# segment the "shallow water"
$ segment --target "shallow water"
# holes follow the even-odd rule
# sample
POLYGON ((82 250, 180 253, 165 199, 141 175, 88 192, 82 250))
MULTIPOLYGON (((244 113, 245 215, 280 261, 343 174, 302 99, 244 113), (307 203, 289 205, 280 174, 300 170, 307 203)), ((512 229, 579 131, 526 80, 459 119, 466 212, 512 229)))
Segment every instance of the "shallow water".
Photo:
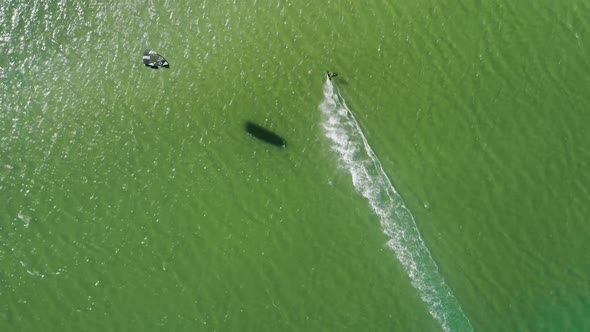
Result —
POLYGON ((433 1, 391 3, 342 1, 283 3, 217 1, 189 4, 125 2, 94 4, 71 0, 48 4, 11 1, 0 9, 0 203, 0 330, 56 330, 345 331, 471 330, 484 331, 579 331, 590 329, 590 269, 586 263, 590 177, 588 93, 589 80, 587 3, 509 2, 444 4, 433 1), (355 184, 353 176, 326 135, 323 108, 326 69, 340 72, 334 82, 384 174, 411 216, 420 245, 434 265, 425 269, 422 261, 404 261, 382 226, 383 219, 355 184), (446 325, 417 283, 411 267, 416 265, 437 292, 444 289, 453 299, 443 312, 451 317, 460 311, 468 324, 446 325), (286 140, 286 149, 262 142, 245 131, 248 121, 271 131, 286 140), (170 69, 152 70, 143 66, 141 56, 146 47, 158 51, 172 64, 170 69))

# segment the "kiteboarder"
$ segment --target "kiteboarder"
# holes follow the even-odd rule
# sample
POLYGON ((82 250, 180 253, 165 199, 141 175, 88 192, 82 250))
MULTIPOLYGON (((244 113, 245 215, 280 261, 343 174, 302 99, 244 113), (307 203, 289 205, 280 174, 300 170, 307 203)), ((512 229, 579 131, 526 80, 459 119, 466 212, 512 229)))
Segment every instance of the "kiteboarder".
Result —
POLYGON ((332 78, 337 76, 338 74, 334 72, 331 72, 327 71, 326 74, 328 79, 331 80, 332 78))

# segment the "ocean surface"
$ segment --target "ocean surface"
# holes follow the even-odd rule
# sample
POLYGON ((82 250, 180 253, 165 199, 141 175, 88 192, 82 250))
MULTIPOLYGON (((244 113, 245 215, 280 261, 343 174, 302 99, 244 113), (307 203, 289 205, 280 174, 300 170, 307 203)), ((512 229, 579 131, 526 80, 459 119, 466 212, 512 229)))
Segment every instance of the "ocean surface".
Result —
POLYGON ((590 331, 590 24, 590 2, 581 0, 553 1, 355 1, 351 0, 301 1, 47 1, 6 0, 0 8, 0 331, 590 331), (155 71, 142 65, 144 49, 155 49, 172 65, 155 71), (285 148, 248 132, 248 122, 284 138, 285 148), (338 77, 328 81, 326 71, 338 72, 338 77))

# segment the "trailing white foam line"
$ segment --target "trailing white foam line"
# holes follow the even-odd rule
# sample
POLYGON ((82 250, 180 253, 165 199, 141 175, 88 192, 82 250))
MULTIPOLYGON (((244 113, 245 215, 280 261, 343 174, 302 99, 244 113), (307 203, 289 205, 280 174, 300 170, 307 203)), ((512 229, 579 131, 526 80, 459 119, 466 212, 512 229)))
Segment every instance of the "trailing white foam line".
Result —
POLYGON ((344 99, 335 89, 331 81, 327 79, 324 88, 324 99, 319 106, 324 115, 323 124, 325 135, 331 140, 333 149, 338 155, 342 167, 351 173, 354 188, 367 199, 372 209, 379 217, 383 231, 390 239, 387 244, 392 249, 404 268, 420 297, 426 304, 430 313, 445 331, 473 331, 472 326, 442 276, 428 249, 422 239, 412 215, 391 183, 382 166, 369 144, 352 112, 348 108, 344 99))

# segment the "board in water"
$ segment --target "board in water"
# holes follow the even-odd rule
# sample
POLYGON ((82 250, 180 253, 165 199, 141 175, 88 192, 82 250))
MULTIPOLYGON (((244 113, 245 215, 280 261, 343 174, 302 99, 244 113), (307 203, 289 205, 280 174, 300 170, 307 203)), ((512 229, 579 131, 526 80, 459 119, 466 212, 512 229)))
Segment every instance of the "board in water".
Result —
POLYGON ((156 52, 152 50, 146 49, 143 55, 143 59, 144 65, 153 69, 159 69, 160 67, 169 68, 170 66, 167 60, 162 56, 156 52))

